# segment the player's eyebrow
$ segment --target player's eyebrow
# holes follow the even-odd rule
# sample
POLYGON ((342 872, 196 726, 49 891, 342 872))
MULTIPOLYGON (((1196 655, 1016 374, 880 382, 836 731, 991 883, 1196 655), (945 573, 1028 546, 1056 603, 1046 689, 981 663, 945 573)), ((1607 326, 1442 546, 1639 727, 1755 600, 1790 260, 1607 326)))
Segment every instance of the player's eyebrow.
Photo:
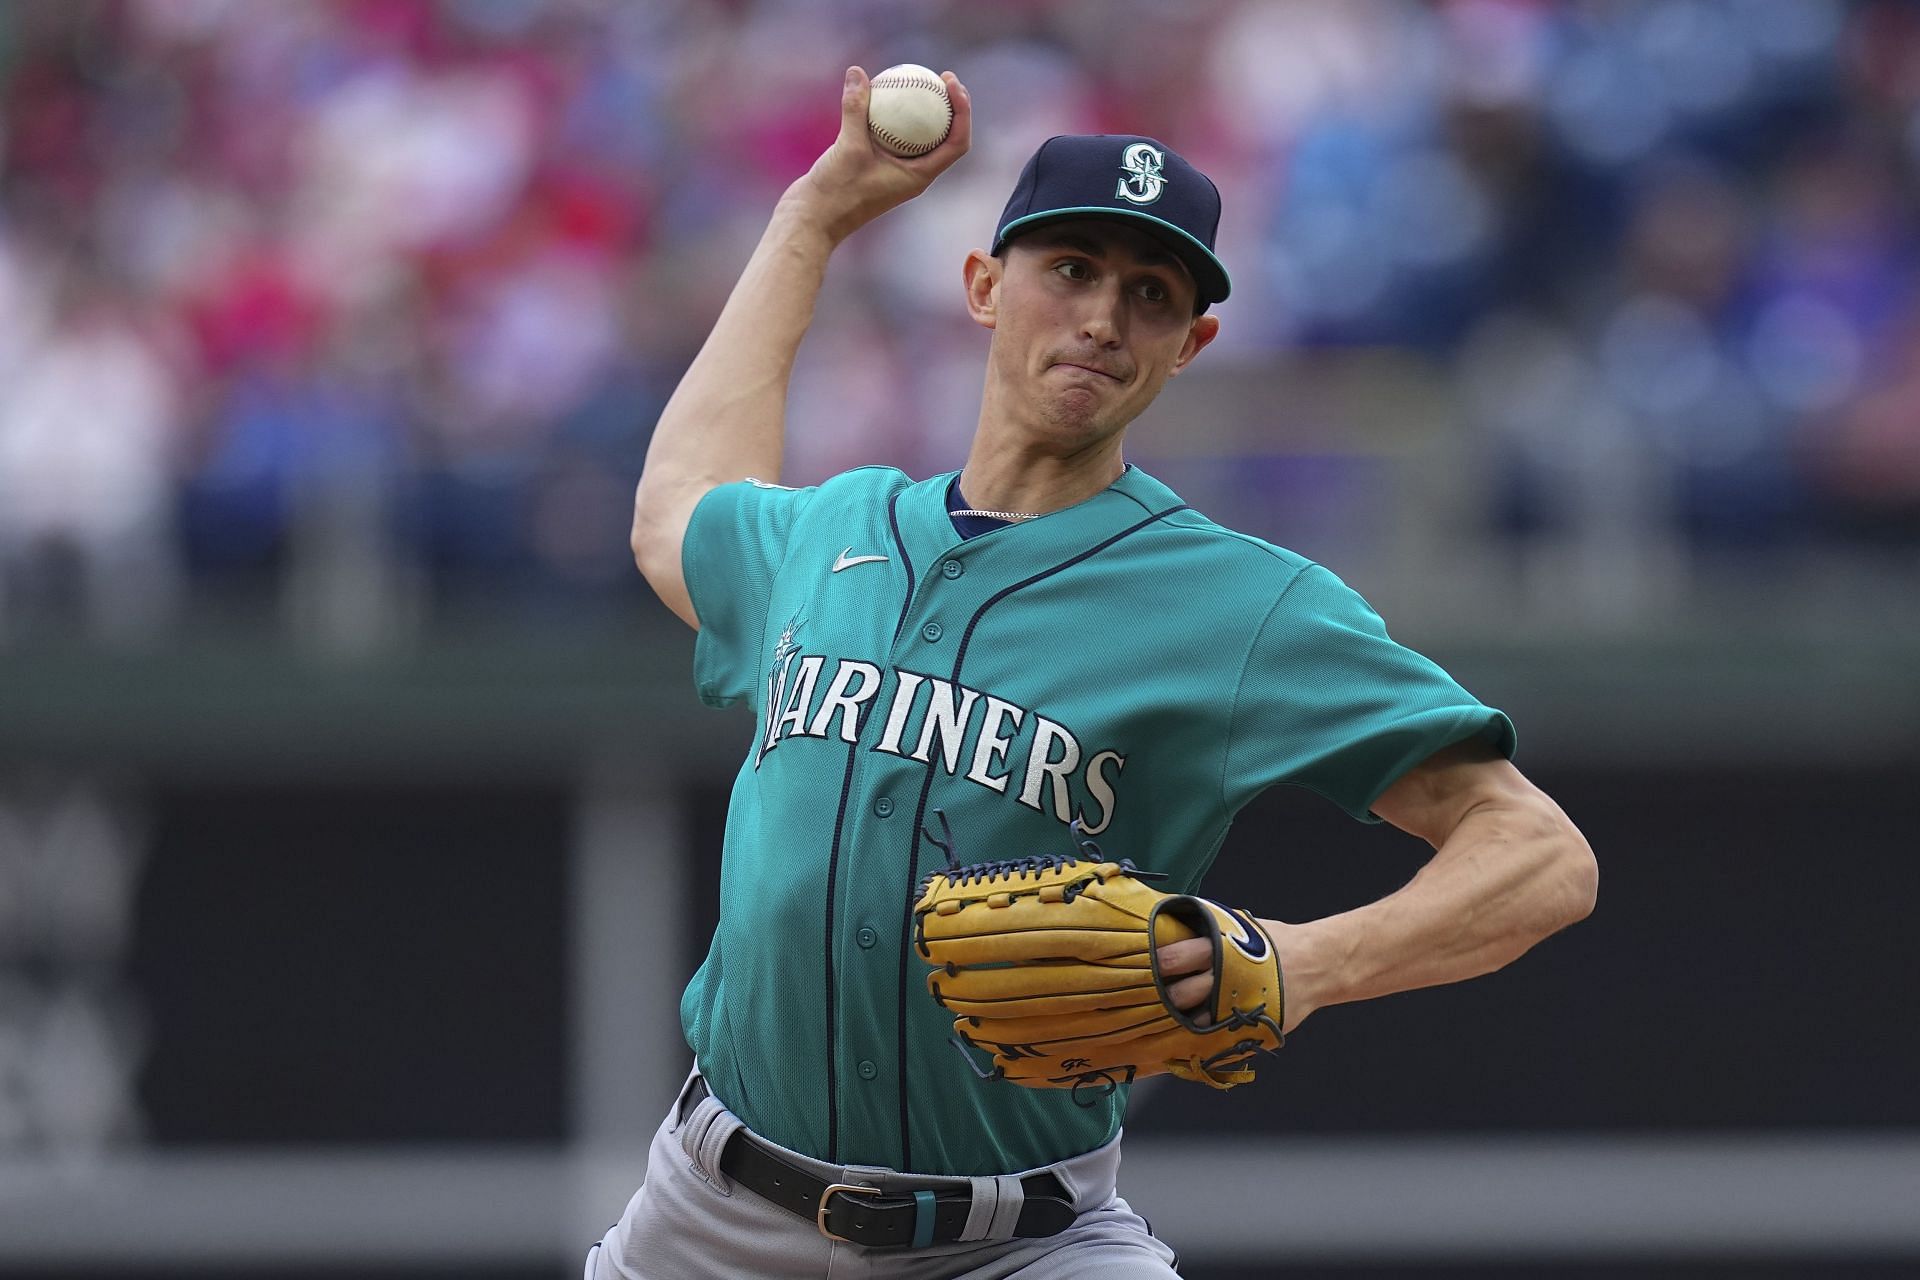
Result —
MULTIPOLYGON (((1033 239, 1043 246, 1068 248, 1095 258, 1105 258, 1108 251, 1084 234, 1065 230, 1035 232, 1033 239)), ((1143 247, 1129 250, 1138 264, 1143 266, 1185 268, 1176 256, 1156 247, 1143 247)))

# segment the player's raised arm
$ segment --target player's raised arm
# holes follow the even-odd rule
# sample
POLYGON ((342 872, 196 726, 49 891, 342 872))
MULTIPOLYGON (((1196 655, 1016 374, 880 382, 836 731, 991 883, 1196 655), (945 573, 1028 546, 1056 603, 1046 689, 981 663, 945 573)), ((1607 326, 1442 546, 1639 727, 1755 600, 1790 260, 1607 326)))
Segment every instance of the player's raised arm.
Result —
POLYGON ((970 101, 965 89, 951 71, 943 74, 954 115, 948 137, 934 149, 910 160, 888 152, 870 137, 867 118, 871 84, 861 67, 846 72, 839 136, 809 171, 788 188, 706 342, 680 382, 656 425, 636 494, 631 544, 638 566, 662 601, 692 627, 700 626, 682 572, 681 546, 693 508, 712 487, 751 476, 777 481, 781 468, 785 403, 795 354, 811 319, 830 253, 846 236, 877 216, 919 194, 970 146, 970 101))

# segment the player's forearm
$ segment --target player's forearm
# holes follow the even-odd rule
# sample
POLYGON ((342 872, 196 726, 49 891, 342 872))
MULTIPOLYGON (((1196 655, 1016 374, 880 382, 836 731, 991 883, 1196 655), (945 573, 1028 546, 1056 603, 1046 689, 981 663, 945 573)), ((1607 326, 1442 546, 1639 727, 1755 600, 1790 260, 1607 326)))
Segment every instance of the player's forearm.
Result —
POLYGON ((1315 1008, 1472 978, 1502 968, 1544 938, 1586 916, 1593 907, 1597 881, 1593 855, 1580 833, 1549 798, 1537 792, 1490 798, 1465 814, 1413 881, 1392 895, 1356 910, 1299 925, 1272 925, 1289 936, 1283 955, 1290 963, 1286 979, 1290 1005, 1298 995, 1300 1017, 1315 1008))
POLYGON ((792 194, 783 198, 707 339, 675 390, 655 427, 640 482, 640 500, 694 485, 702 489, 748 476, 777 480, 781 465, 785 403, 797 350, 811 321, 834 239, 792 194))
POLYGON ((780 204, 702 348, 683 377, 656 424, 636 492, 632 544, 637 563, 663 600, 689 623, 697 626, 681 573, 680 549, 693 507, 714 486, 751 476, 776 481, 781 470, 787 392, 798 348, 811 321, 835 237, 791 190, 780 204))
POLYGON ((971 99, 951 71, 941 77, 951 101, 951 128, 944 142, 910 160, 888 152, 874 141, 869 128, 870 84, 861 67, 850 67, 843 81, 840 134, 809 170, 789 188, 704 345, 656 424, 636 494, 631 543, 637 563, 661 599, 690 626, 699 627, 681 567, 681 549, 694 506, 714 486, 751 476, 774 481, 781 471, 786 396, 797 349, 811 321, 831 250, 848 234, 923 191, 970 146, 971 99))

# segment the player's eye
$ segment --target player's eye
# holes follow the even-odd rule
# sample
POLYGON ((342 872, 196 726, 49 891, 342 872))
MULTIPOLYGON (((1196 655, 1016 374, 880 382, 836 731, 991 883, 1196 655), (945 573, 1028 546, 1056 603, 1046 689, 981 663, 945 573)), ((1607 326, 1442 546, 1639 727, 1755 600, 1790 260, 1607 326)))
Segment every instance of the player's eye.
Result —
POLYGON ((1169 297, 1168 291, 1163 284, 1155 280, 1143 281, 1139 289, 1140 295, 1144 300, 1153 303, 1159 303, 1167 301, 1169 297))
POLYGON ((1068 259, 1062 261, 1056 266, 1055 270, 1070 279, 1079 280, 1090 278, 1090 271, 1087 263, 1079 259, 1068 259))

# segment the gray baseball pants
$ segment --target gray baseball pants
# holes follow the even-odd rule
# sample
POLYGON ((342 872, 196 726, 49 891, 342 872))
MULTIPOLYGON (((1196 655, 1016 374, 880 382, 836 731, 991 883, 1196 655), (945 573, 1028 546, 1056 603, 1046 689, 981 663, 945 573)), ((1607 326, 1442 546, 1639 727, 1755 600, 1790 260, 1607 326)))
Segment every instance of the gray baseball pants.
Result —
MULTIPOLYGON (((876 1249, 826 1238, 814 1225, 727 1178, 717 1167, 724 1144, 744 1124, 710 1094, 691 1105, 696 1071, 652 1139, 645 1179, 617 1224, 588 1253, 583 1280, 1088 1280, 1177 1280, 1175 1255, 1115 1192, 1120 1140, 1048 1167, 1070 1193, 1079 1216, 1065 1231, 1047 1238, 1005 1238, 1016 1213, 979 1214, 984 1238, 915 1248, 876 1249)), ((755 1138, 825 1182, 876 1186, 888 1190, 972 1190, 977 1200, 1019 1194, 1018 1174, 996 1179, 935 1178, 864 1166, 835 1166, 755 1138)))

